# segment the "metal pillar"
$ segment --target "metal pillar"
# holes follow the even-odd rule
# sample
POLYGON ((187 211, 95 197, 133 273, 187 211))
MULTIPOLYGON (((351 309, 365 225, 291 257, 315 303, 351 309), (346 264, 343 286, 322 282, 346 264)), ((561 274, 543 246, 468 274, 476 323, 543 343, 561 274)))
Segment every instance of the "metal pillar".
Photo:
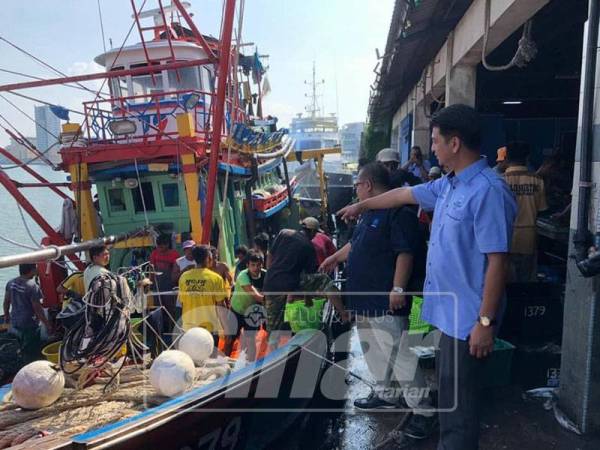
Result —
POLYGON ((324 170, 324 155, 319 155, 317 159, 317 167, 319 175, 319 182, 321 201, 321 212, 322 220, 327 221, 328 217, 328 204, 327 185, 326 178, 324 170))
MULTIPOLYGON (((600 325, 597 320, 600 316, 600 277, 584 278, 576 267, 575 258, 569 257, 567 265, 567 283, 565 295, 559 401, 559 406, 574 422, 583 433, 590 433, 600 430, 600 347, 600 325)), ((600 12, 600 0, 590 0, 589 17, 584 40, 584 49, 580 99, 580 119, 574 178, 569 256, 577 254, 589 231, 589 212, 595 210, 589 201, 597 202, 598 195, 590 191, 598 188, 600 177, 598 170, 600 163, 600 158, 598 138, 600 130, 600 119, 597 108, 597 101, 600 96, 600 90, 597 86, 600 75, 600 67, 593 63, 598 51, 597 29, 600 12), (591 155, 582 148, 588 139, 592 139, 591 146, 591 155), (593 116, 593 124, 585 121, 593 116), (588 160, 581 153, 588 153, 588 160), (581 227, 578 233, 576 228, 580 223, 581 227), (596 40, 589 39, 595 34, 596 40)))

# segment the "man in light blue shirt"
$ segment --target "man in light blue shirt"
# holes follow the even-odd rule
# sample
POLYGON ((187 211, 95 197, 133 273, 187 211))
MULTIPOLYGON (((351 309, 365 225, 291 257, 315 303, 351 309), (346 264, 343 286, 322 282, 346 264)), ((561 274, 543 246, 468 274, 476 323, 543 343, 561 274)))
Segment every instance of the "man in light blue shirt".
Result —
POLYGON ((493 349, 496 324, 500 318, 513 225, 516 214, 516 203, 510 188, 490 167, 479 151, 481 139, 479 117, 473 108, 463 105, 453 105, 439 111, 432 119, 432 148, 441 165, 448 168, 449 174, 437 180, 410 188, 400 188, 344 208, 340 213, 344 219, 355 218, 366 210, 398 207, 407 204, 418 204, 426 210, 434 210, 433 220, 426 267, 425 300, 421 317, 442 331, 438 372, 440 418, 440 433, 439 450, 469 450, 478 448, 479 430, 479 375, 482 358, 487 357, 493 349))
POLYGON ((402 167, 402 169, 406 170, 415 176, 419 178, 424 182, 428 181, 429 179, 428 175, 431 168, 431 163, 423 158, 423 155, 420 146, 413 146, 410 154, 410 158, 402 167))

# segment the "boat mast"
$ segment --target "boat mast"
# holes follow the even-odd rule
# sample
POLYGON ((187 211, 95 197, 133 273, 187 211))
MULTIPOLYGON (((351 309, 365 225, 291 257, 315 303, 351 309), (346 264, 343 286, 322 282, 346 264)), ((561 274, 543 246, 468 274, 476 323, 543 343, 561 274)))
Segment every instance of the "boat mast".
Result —
MULTIPOLYGON (((316 80, 316 64, 313 60, 312 77, 312 82, 305 81, 305 85, 306 84, 311 86, 311 93, 310 98, 311 104, 305 108, 308 113, 310 113, 310 118, 315 119, 317 116, 317 112, 321 111, 318 105, 318 101, 317 88, 325 83, 324 79, 318 82, 316 80)), ((309 97, 309 95, 305 93, 305 97, 309 97)))
POLYGON ((217 74, 218 80, 216 103, 214 108, 212 138, 209 165, 206 207, 204 224, 203 228, 202 243, 209 243, 211 234, 214 204, 216 187, 219 153, 221 146, 221 136, 223 125, 223 119, 225 108, 225 99, 229 74, 233 25, 235 10, 236 0, 225 0, 226 4, 224 13, 222 33, 220 41, 220 46, 218 70, 217 74))

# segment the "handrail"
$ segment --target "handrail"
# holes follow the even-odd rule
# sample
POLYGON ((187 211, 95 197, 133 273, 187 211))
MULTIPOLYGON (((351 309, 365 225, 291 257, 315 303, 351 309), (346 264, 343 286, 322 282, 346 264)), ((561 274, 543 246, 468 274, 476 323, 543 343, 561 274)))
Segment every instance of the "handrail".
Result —
POLYGON ((295 139, 289 139, 280 150, 270 153, 254 153, 252 154, 255 158, 260 159, 271 159, 282 156, 287 159, 287 156, 295 145, 295 139))

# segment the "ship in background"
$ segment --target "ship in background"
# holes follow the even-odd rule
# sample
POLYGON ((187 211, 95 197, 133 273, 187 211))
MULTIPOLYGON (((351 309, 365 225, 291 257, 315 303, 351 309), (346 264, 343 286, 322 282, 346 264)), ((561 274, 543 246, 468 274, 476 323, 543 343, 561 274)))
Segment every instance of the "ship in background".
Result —
POLYGON ((315 64, 313 61, 312 76, 312 81, 304 81, 310 88, 310 93, 304 95, 310 99, 310 103, 306 108, 306 115, 299 113, 292 119, 289 134, 295 143, 295 163, 290 163, 290 168, 294 170, 298 184, 297 194, 304 210, 311 215, 322 217, 323 221, 331 220, 331 215, 351 201, 353 189, 353 171, 349 168, 347 160, 341 157, 342 150, 337 115, 333 113, 327 115, 319 104, 318 87, 324 84, 325 80, 317 81, 315 64), (315 148, 321 150, 318 156, 314 155, 315 148))

